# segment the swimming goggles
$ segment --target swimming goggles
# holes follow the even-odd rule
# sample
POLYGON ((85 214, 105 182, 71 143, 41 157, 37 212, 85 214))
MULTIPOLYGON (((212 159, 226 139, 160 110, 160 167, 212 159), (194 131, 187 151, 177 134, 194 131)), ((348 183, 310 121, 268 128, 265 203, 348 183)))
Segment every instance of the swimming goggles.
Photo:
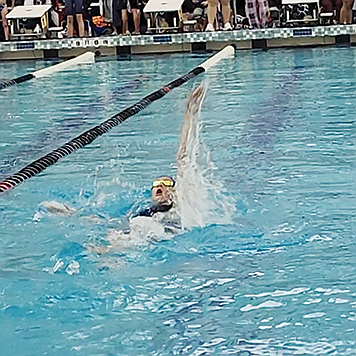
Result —
POLYGON ((168 179, 158 179, 154 180, 153 185, 152 183, 152 188, 155 188, 161 185, 165 186, 166 187, 174 187, 175 183, 173 180, 166 178, 168 179))

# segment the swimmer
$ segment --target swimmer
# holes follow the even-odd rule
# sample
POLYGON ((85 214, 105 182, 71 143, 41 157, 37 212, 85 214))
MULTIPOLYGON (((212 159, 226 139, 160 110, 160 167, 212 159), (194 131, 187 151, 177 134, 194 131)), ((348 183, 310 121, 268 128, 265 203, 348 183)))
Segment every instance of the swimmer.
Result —
POLYGON ((96 246, 92 245, 88 246, 89 250, 98 254, 105 253, 112 249, 123 250, 135 246, 144 246, 162 240, 170 238, 184 231, 181 220, 176 208, 177 204, 175 185, 175 180, 169 176, 162 176, 154 179, 151 190, 151 204, 149 208, 142 210, 128 218, 129 222, 129 228, 125 230, 110 229, 106 237, 106 241, 110 244, 106 246, 96 246))
POLYGON ((159 212, 166 212, 170 210, 173 206, 173 189, 175 185, 175 182, 173 178, 169 176, 161 176, 154 180, 151 190, 151 195, 152 203, 151 207, 140 212, 136 216, 144 216, 151 217, 155 214, 159 212))
POLYGON ((112 229, 108 232, 107 239, 109 246, 92 246, 92 250, 98 254, 108 252, 111 248, 122 249, 135 245, 144 245, 175 236, 185 231, 185 227, 182 222, 182 212, 178 203, 185 197, 180 197, 181 194, 194 194, 194 192, 190 192, 190 186, 183 189, 183 181, 187 181, 187 174, 191 167, 196 153, 192 147, 196 141, 195 140, 198 136, 198 114, 205 97, 207 86, 203 83, 190 93, 188 98, 183 127, 181 132, 180 143, 177 155, 177 181, 169 175, 160 176, 154 180, 151 189, 151 206, 147 209, 143 210, 129 218, 129 230, 125 231, 112 229))
MULTIPOLYGON (((183 128, 182 129, 180 140, 180 144, 177 155, 177 175, 178 185, 184 175, 184 171, 191 158, 188 153, 188 143, 193 141, 192 138, 197 135, 197 126, 198 114, 206 93, 206 84, 202 84, 192 91, 188 99, 183 128)), ((152 202, 151 207, 140 212, 136 215, 134 215, 132 219, 139 216, 148 217, 152 217, 158 213, 165 213, 174 211, 178 204, 178 199, 176 189, 176 181, 171 176, 165 175, 159 177, 154 180, 151 189, 151 198, 152 202)), ((177 223, 174 223, 175 227, 177 227, 177 223)))
MULTIPOLYGON (((135 245, 143 245, 174 236, 185 231, 181 217, 181 213, 179 205, 180 197, 177 189, 183 180, 187 180, 186 175, 187 168, 190 166, 193 159, 192 155, 196 155, 196 152, 190 146, 198 134, 198 113, 204 100, 207 88, 205 84, 200 84, 197 88, 192 91, 188 98, 183 127, 181 132, 180 143, 177 155, 177 175, 176 180, 167 174, 159 177, 154 180, 151 188, 151 206, 129 217, 129 230, 122 230, 110 229, 107 235, 108 246, 95 246, 91 245, 87 246, 89 250, 99 254, 108 252, 111 248, 123 249, 135 245)), ((50 203, 45 206, 50 211, 60 213, 60 205, 56 204, 52 209, 50 203)), ((72 215, 73 210, 64 204, 62 216, 68 214, 72 215)), ((192 193, 188 189, 178 190, 185 194, 192 193)))

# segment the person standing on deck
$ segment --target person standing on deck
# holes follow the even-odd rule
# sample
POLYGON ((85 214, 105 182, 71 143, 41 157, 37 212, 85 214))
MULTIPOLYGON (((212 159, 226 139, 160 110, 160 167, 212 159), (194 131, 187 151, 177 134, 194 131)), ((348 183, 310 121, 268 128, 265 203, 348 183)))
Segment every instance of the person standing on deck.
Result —
MULTIPOLYGON (((219 0, 208 0, 208 9, 207 11, 208 23, 206 28, 205 31, 215 31, 215 26, 217 10, 219 2, 219 0)), ((231 14, 230 0, 220 0, 223 22, 223 26, 224 24, 223 30, 232 30, 232 27, 230 22, 231 14)))
POLYGON ((247 19, 248 18, 250 26, 255 29, 260 29, 265 28, 269 20, 269 7, 268 0, 246 0, 245 7, 245 11, 247 19))
POLYGON ((342 6, 340 12, 340 24, 352 24, 352 9, 354 4, 354 0, 343 0, 342 2, 342 6))
POLYGON ((7 13, 8 13, 8 9, 6 4, 6 0, 0 0, 0 41, 9 41, 10 39, 9 29, 8 24, 6 17, 7 13))
POLYGON ((130 9, 132 13, 133 17, 134 25, 134 32, 131 34, 138 35, 140 34, 140 12, 139 5, 137 0, 116 0, 116 7, 118 12, 121 17, 122 33, 124 35, 130 35, 129 29, 128 16, 128 10, 130 9))
POLYGON ((78 37, 84 37, 84 31, 85 33, 84 24, 84 20, 83 16, 84 10, 84 0, 65 0, 65 10, 67 17, 67 21, 68 37, 71 38, 73 37, 74 27, 74 14, 77 21, 78 29, 78 37))

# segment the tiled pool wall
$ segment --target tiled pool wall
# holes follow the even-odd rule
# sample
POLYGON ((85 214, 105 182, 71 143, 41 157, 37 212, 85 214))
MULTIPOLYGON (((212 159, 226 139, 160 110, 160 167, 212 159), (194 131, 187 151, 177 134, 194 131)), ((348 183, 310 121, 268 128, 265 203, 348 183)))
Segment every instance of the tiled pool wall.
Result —
POLYGON ((65 58, 75 56, 88 51, 99 51, 102 56, 109 56, 116 55, 123 56, 149 53, 153 54, 175 52, 190 52, 218 50, 229 44, 234 45, 236 49, 262 49, 284 47, 315 46, 341 44, 350 45, 356 44, 356 25, 336 25, 329 26, 290 28, 272 28, 257 30, 244 30, 163 34, 132 36, 119 36, 61 39, 52 39, 44 40, 0 42, 0 60, 55 58, 65 58))

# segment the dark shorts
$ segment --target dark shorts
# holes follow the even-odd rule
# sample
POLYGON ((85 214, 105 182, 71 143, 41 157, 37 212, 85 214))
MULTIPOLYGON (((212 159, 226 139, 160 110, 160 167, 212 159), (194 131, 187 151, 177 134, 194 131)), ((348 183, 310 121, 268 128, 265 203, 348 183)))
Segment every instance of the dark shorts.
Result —
POLYGON ((66 15, 69 15, 80 14, 84 12, 84 0, 65 0, 65 9, 66 15))
MULTIPOLYGON (((23 6, 24 4, 24 0, 15 0, 14 6, 23 6)), ((12 0, 6 0, 7 6, 10 7, 12 6, 12 0)))
POLYGON ((137 0, 117 0, 117 9, 120 10, 127 9, 128 3, 129 1, 131 9, 139 9, 138 2, 137 0))

